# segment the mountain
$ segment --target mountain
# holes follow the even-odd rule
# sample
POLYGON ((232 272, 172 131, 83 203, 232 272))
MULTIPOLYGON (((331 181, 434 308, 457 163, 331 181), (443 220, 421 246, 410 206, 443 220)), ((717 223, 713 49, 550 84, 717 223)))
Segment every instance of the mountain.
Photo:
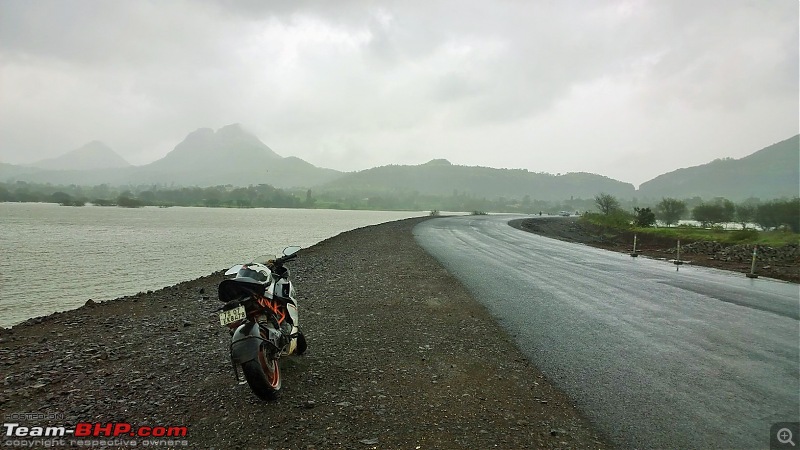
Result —
POLYGON ((641 185, 639 189, 639 197, 654 199, 665 197, 690 198, 697 196, 706 199, 717 197, 723 197, 733 201, 739 201, 753 197, 765 200, 783 197, 797 197, 800 193, 800 134, 769 146, 741 159, 719 159, 703 165, 680 169, 661 175, 641 185))
POLYGON ((657 200, 663 197, 689 198, 697 196, 707 199, 719 196, 737 201, 752 197, 764 200, 797 195, 800 188, 800 135, 772 145, 741 159, 724 159, 663 174, 641 185, 637 192, 631 184, 591 173, 571 173, 560 175, 530 172, 524 169, 498 169, 485 167, 454 165, 443 159, 435 159, 420 165, 390 165, 349 173, 317 167, 299 158, 281 156, 236 123, 216 130, 201 128, 192 132, 162 159, 143 166, 130 166, 103 143, 94 142, 60 157, 36 163, 42 167, 57 167, 70 170, 56 170, 0 163, 0 181, 27 181, 55 184, 99 185, 104 183, 116 186, 152 184, 183 186, 247 185, 268 184, 278 188, 302 187, 367 197, 400 192, 440 195, 467 195, 479 198, 495 199, 501 197, 520 199, 528 195, 532 200, 558 201, 573 198, 590 199, 602 191, 623 199, 637 197, 640 201, 657 200), (93 166, 88 155, 96 155, 99 163, 93 166), (110 168, 88 168, 99 166, 115 165, 110 168))
POLYGON ((58 157, 42 160, 30 165, 36 168, 50 170, 91 170, 113 168, 129 167, 131 165, 109 147, 103 143, 98 141, 92 141, 77 149, 71 151, 58 157))
MULTIPOLYGON (((0 179, 65 184, 96 185, 100 184, 121 185, 159 184, 185 186, 209 186, 230 184, 237 186, 268 184, 278 188, 308 187, 327 182, 341 176, 341 172, 317 167, 296 157, 282 157, 236 123, 216 130, 201 128, 191 133, 163 158, 147 165, 97 169, 63 170, 24 170, 18 166, 0 167, 0 179)), ((77 167, 80 163, 67 158, 75 153, 71 152, 62 156, 64 168, 77 167)))
POLYGON ((215 131, 208 128, 201 128, 191 133, 169 153, 163 158, 140 168, 136 179, 146 183, 174 183, 180 185, 207 186, 225 184, 244 186, 252 184, 269 184, 278 188, 307 187, 330 181, 340 176, 341 172, 330 169, 320 168, 296 157, 281 157, 256 137, 243 129, 239 124, 232 124, 215 131))
POLYGON ((464 166, 454 165, 446 160, 437 159, 421 165, 390 165, 365 170, 345 175, 319 187, 324 190, 369 194, 391 192, 416 191, 422 194, 451 195, 457 192, 481 198, 496 198, 500 197, 521 198, 527 195, 536 200, 563 200, 571 197, 580 198, 592 198, 600 192, 605 192, 623 198, 631 198, 636 193, 633 185, 599 175, 586 173, 570 173, 562 175, 529 172, 523 169, 499 169, 476 166, 464 166))
POLYGON ((22 179, 26 177, 31 174, 42 172, 42 170, 31 167, 26 166, 22 166, 5 163, 0 163, 0 181, 22 179))

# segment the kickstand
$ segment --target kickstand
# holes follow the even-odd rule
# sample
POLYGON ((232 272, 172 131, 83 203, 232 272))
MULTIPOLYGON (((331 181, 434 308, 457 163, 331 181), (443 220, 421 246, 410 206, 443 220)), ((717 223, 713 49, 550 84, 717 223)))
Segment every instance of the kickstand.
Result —
POLYGON ((238 368, 236 364, 231 359, 232 366, 234 373, 236 381, 238 382, 245 381, 241 379, 240 378, 238 368))

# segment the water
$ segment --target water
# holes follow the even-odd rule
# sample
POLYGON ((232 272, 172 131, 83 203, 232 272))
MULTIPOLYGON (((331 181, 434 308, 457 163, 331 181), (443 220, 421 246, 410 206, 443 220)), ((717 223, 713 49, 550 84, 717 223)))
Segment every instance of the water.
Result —
POLYGON ((168 208, 64 207, 53 204, 25 203, 0 203, 0 326, 6 328, 29 318, 80 307, 89 299, 102 301, 155 289, 203 276, 265 254, 277 254, 287 245, 309 246, 345 231, 369 225, 424 215, 428 212, 399 212, 285 209, 168 208))

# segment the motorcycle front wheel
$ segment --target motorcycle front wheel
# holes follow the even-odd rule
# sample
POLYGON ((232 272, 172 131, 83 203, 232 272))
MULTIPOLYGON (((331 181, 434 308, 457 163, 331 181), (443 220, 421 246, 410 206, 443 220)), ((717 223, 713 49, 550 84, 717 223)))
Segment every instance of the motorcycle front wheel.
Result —
POLYGON ((257 359, 248 361, 242 364, 243 373, 246 380, 253 393, 262 400, 269 401, 277 399, 281 385, 281 376, 279 364, 277 359, 266 358, 265 351, 261 350, 257 359))

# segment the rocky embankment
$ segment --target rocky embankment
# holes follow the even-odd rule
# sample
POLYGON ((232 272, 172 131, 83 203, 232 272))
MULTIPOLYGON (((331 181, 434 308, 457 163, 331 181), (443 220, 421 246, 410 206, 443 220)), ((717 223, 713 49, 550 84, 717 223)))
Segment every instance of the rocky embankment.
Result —
POLYGON ((280 399, 266 404, 251 394, 247 385, 235 383, 228 355, 229 333, 218 325, 216 288, 222 277, 220 273, 161 289, 31 320, 0 332, 0 411, 7 423, 13 417, 23 426, 71 426, 78 422, 128 422, 135 426, 186 426, 188 448, 296 449, 605 448, 604 444, 561 392, 555 389, 522 355, 511 339, 465 289, 415 243, 410 228, 422 219, 411 219, 350 231, 303 250, 291 266, 300 296, 301 321, 310 345, 306 355, 283 360, 284 388, 280 399), (19 419, 21 413, 42 413, 44 419, 19 419))
MULTIPOLYGON (((512 221, 512 226, 531 232, 567 241, 580 243, 610 250, 628 253, 632 252, 633 233, 607 229, 582 223, 576 218, 545 217, 512 221)), ((681 242, 681 259, 691 264, 745 273, 749 273, 752 265, 753 245, 728 245, 717 242, 681 242)), ((800 245, 794 244, 776 248, 759 245, 756 262, 755 273, 761 276, 799 283, 800 279, 800 245)), ((677 242, 673 239, 654 236, 637 235, 637 248, 642 255, 658 259, 675 259, 677 255, 677 242)))

